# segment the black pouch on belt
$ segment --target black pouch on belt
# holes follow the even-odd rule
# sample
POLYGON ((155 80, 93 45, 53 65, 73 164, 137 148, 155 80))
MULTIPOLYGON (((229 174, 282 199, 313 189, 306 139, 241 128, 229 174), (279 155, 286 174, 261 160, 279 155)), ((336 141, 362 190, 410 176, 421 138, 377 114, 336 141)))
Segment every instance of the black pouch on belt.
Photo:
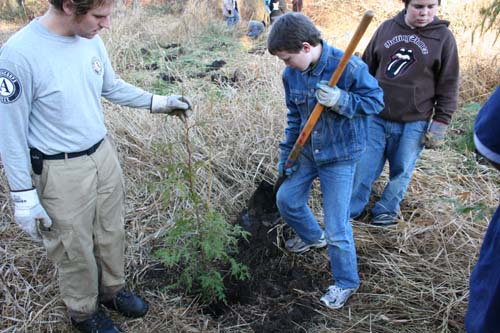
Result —
POLYGON ((30 148, 30 156, 32 168, 33 172, 37 175, 41 175, 43 168, 43 153, 37 149, 35 148, 30 148))

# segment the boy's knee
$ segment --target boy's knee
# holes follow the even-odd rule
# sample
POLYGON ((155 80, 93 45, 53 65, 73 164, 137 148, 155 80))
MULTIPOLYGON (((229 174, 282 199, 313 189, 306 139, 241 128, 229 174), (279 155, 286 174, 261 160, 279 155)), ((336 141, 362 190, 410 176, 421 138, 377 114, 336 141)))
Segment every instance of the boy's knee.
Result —
POLYGON ((280 209, 286 206, 286 200, 284 191, 278 190, 277 194, 276 195, 276 203, 279 209, 280 209))
POLYGON ((283 212, 292 209, 292 201, 289 195, 288 196, 288 191, 284 190, 281 186, 276 195, 276 203, 279 210, 283 212))

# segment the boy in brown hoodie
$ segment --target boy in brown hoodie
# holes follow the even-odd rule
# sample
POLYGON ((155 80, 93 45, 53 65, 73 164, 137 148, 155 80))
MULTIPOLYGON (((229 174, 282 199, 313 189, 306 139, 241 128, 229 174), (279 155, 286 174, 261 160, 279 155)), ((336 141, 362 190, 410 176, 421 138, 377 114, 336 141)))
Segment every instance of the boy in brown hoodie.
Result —
POLYGON ((369 200, 372 185, 382 172, 385 162, 389 161, 389 180, 380 198, 373 206, 371 222, 373 225, 384 226, 396 224, 399 218, 400 204, 404 197, 418 158, 424 147, 433 149, 441 145, 453 113, 457 108, 459 73, 457 46, 453 35, 448 28, 449 22, 440 19, 436 16, 440 0, 402 0, 406 8, 393 18, 382 23, 373 36, 361 58, 367 63, 371 74, 375 76, 384 92, 385 109, 379 114, 373 116, 368 129, 368 140, 367 149, 357 167, 351 202, 351 218, 356 218, 362 215, 369 200))

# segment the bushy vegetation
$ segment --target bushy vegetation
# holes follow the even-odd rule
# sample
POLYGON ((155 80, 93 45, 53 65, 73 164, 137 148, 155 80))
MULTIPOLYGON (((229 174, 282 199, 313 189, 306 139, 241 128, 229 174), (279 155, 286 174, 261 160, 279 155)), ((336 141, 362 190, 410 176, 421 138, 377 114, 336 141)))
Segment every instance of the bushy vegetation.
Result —
MULTIPOLYGON (((199 295, 203 303, 209 303, 217 301, 226 301, 225 288, 224 283, 231 278, 238 280, 244 280, 249 278, 248 268, 236 260, 235 256, 238 252, 238 242, 246 240, 248 234, 240 226, 229 223, 223 215, 212 207, 207 197, 196 192, 196 175, 201 168, 210 168, 203 160, 194 164, 189 141, 189 128, 186 123, 185 131, 186 161, 182 160, 166 166, 158 166, 166 173, 167 177, 155 183, 153 191, 161 193, 163 208, 167 210, 173 208, 172 202, 180 200, 182 206, 173 213, 173 224, 162 238, 160 249, 156 251, 156 255, 167 268, 179 268, 180 274, 176 282, 168 287, 175 288, 183 287, 188 293, 199 295)), ((156 153, 171 155, 173 147, 167 147, 160 146, 156 153)))

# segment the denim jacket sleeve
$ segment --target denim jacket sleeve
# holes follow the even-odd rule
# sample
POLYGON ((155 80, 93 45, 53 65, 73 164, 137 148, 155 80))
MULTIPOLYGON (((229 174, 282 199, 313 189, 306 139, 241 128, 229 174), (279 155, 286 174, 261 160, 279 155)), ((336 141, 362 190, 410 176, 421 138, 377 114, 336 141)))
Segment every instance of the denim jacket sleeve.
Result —
MULTIPOLYGON (((359 159, 366 146, 368 124, 370 116, 380 113, 384 107, 383 92, 375 78, 369 73, 367 65, 357 57, 351 57, 337 84, 338 88, 342 90, 339 106, 336 110, 325 109, 315 125, 305 146, 305 151, 319 164, 331 163, 336 161, 355 160, 359 159)), ((284 70, 282 79, 285 92, 286 104, 288 110, 287 117, 288 122, 284 139, 280 144, 280 161, 286 160, 317 102, 315 94, 317 89, 317 83, 323 81, 329 81, 342 58, 343 52, 328 45, 323 40, 323 49, 319 61, 312 67, 304 72, 288 67, 284 70)))
POLYGON ((384 107, 383 96, 383 91, 379 86, 377 81, 369 72, 366 64, 356 58, 352 57, 347 66, 344 73, 339 81, 338 86, 341 90, 340 100, 336 108, 338 114, 342 115, 350 119, 357 115, 371 115, 380 113, 384 107))

